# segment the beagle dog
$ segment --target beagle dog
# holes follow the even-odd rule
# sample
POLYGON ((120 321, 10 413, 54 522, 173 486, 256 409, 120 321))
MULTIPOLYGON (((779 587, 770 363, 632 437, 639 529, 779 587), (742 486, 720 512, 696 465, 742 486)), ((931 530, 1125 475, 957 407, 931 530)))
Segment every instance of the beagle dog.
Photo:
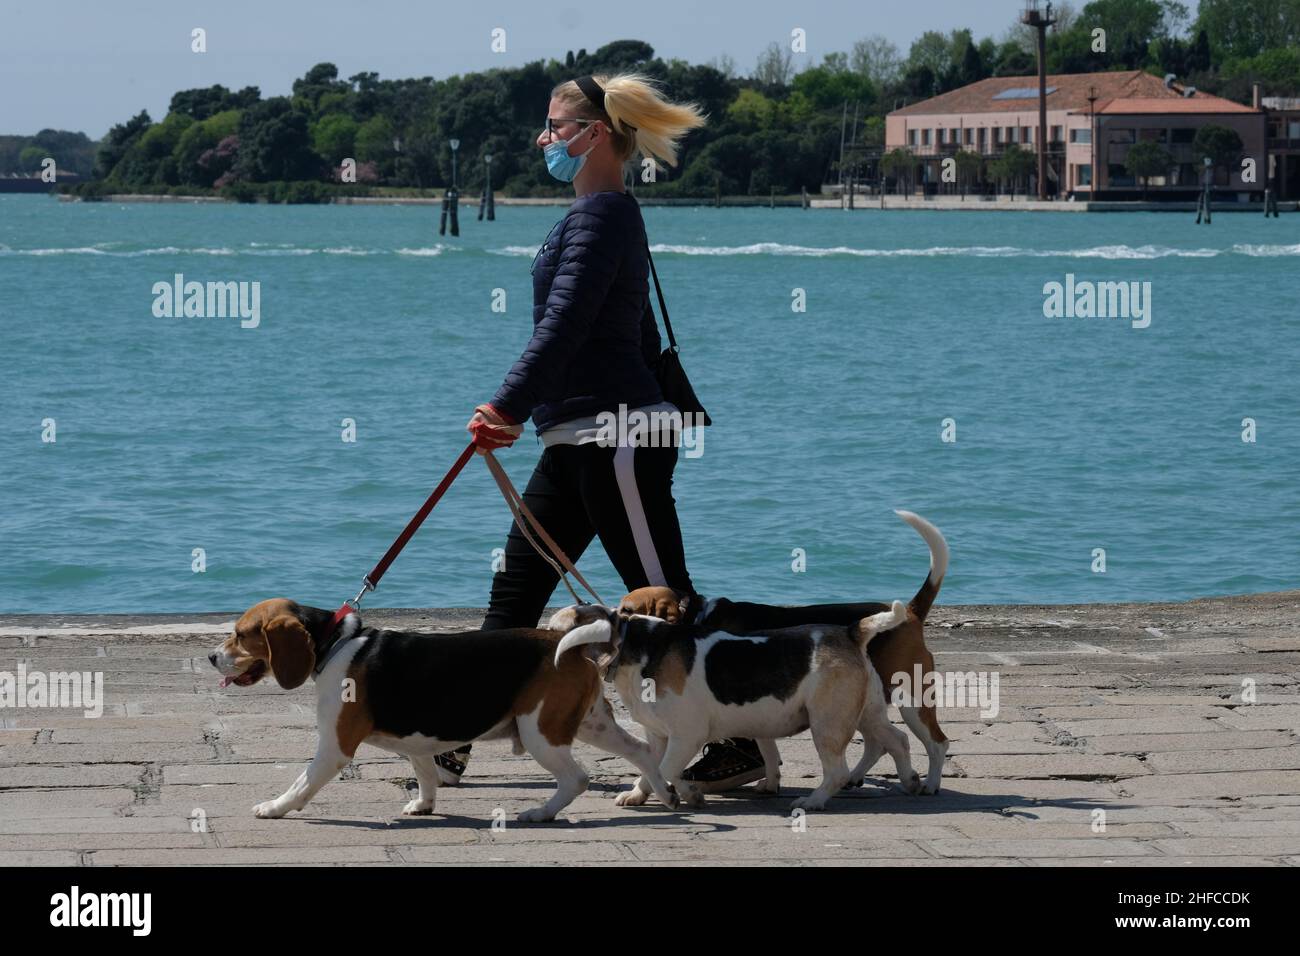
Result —
MULTIPOLYGON (((655 616, 671 623, 687 622, 737 635, 819 622, 844 626, 887 609, 887 605, 874 602, 793 607, 734 602, 722 597, 710 600, 664 587, 645 587, 627 594, 620 603, 620 612, 655 616)), ((934 660, 924 641, 924 622, 942 584, 949 558, 948 544, 937 528, 921 517, 907 511, 895 512, 924 538, 930 550, 930 570, 926 580, 907 607, 906 620, 871 642, 867 653, 882 681, 891 689, 906 676, 905 688, 911 688, 916 673, 927 675, 934 672, 934 660)), ((930 766, 921 792, 928 794, 939 793, 943 766, 950 743, 939 726, 935 705, 921 694, 921 688, 913 688, 899 709, 905 723, 925 746, 930 766)), ((850 776, 850 783, 856 787, 883 753, 880 745, 866 738, 864 754, 850 776)), ((768 774, 778 763, 768 757, 775 752, 775 745, 759 740, 768 774)))
MULTIPOLYGON (((908 614, 901 601, 848 627, 818 624, 740 636, 698 625, 673 625, 653 616, 625 614, 597 605, 577 605, 560 610, 550 620, 550 628, 567 632, 556 649, 556 664, 585 655, 566 653, 578 647, 593 647, 585 652, 614 684, 630 715, 644 727, 661 771, 685 804, 701 806, 704 794, 693 782, 682 780, 682 771, 708 740, 739 736, 757 738, 774 753, 772 738, 790 736, 809 729, 824 771, 820 785, 810 795, 795 800, 791 807, 819 811, 850 779, 844 752, 857 730, 894 756, 903 786, 913 792, 921 787, 918 775, 910 769, 907 736, 889 723, 883 685, 863 652, 877 633, 900 626, 908 614)), ((615 800, 622 806, 643 804, 655 781, 643 778, 615 800)), ((771 791, 780 785, 775 773, 765 782, 771 791)))
POLYGON ((529 628, 437 634, 402 632, 365 627, 354 611, 332 629, 333 613, 280 598, 262 601, 240 616, 233 633, 208 656, 222 676, 221 686, 251 686, 269 674, 285 689, 297 688, 310 677, 315 678, 319 737, 316 754, 308 767, 281 796, 253 807, 257 817, 276 818, 305 807, 315 794, 347 765, 363 741, 411 759, 420 793, 402 809, 405 814, 432 814, 439 781, 434 757, 471 741, 515 738, 557 781, 557 790, 545 804, 521 812, 520 822, 550 820, 588 788, 589 778, 570 753, 575 738, 630 761, 662 802, 675 809, 677 797, 665 784, 649 747, 621 728, 602 692, 597 670, 577 654, 557 661, 558 632, 529 628))

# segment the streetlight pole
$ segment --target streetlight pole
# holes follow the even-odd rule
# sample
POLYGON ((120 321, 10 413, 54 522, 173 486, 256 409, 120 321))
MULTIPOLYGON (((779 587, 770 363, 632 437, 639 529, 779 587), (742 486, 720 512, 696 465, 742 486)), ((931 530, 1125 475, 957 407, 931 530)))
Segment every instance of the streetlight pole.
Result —
POLYGON ((1095 103, 1098 98, 1096 86, 1089 86, 1088 99, 1090 110, 1090 134, 1089 138, 1091 155, 1090 164, 1090 200, 1095 200, 1097 195, 1098 172, 1097 165, 1097 137, 1095 117, 1095 103))
POLYGON ((1021 22, 1035 28, 1037 35, 1037 50, 1039 94, 1038 171, 1038 198, 1045 201, 1047 197, 1047 171, 1046 66, 1045 36, 1047 27, 1057 21, 1053 18, 1052 4, 1048 2, 1044 13, 1038 10, 1038 0, 1027 0, 1026 9, 1021 16, 1021 22))

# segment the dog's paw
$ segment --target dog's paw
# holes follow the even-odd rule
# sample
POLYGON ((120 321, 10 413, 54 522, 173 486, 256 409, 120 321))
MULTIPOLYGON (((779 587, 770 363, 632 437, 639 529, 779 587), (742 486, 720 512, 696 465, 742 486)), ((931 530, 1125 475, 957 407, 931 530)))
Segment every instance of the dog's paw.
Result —
POLYGON ((859 776, 857 777, 851 777, 845 784, 843 789, 860 788, 865 785, 865 776, 859 776))
POLYGON ((677 791, 679 799, 679 805, 682 807, 687 807, 696 809, 701 808, 705 805, 705 796, 704 792, 693 784, 685 784, 682 788, 677 791))
POLYGON ((756 790, 757 792, 774 795, 779 793, 780 789, 780 777, 765 778, 757 783, 756 790))
POLYGON ((923 784, 918 792, 924 795, 937 795, 940 791, 940 785, 937 783, 933 785, 926 783, 923 784))
POLYGON ((434 801, 430 800, 413 799, 403 807, 402 812, 405 815, 430 815, 433 811, 434 805, 434 801))
POLYGON ((615 797, 615 805, 620 807, 625 806, 631 807, 644 805, 647 800, 647 795, 635 787, 627 791, 621 792, 615 797))
POLYGON ((545 806, 539 807, 531 808, 520 813, 516 819, 520 822, 545 822, 553 820, 556 814, 549 812, 545 806))
POLYGON ((253 812, 256 817, 266 819, 273 819, 282 818, 288 812, 288 808, 281 805, 276 800, 272 800, 258 804, 253 808, 253 812))
POLYGON ((917 772, 913 771, 907 780, 899 780, 905 791, 910 795, 917 795, 925 792, 923 783, 917 772))

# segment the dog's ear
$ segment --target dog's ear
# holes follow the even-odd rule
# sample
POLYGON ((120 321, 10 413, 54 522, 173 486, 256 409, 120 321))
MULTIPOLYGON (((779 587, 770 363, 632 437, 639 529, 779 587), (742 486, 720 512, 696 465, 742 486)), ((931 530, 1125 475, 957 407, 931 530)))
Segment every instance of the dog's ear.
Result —
POLYGON ((296 615, 287 613, 276 616, 262 626, 268 649, 268 663, 273 676, 283 689, 293 689, 301 686, 312 672, 316 660, 314 643, 307 629, 296 615))

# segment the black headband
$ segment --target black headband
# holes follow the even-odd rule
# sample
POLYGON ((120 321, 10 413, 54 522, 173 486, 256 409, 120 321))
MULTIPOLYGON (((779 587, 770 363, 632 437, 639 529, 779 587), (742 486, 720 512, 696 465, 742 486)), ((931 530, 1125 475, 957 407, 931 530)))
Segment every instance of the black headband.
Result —
MULTIPOLYGON (((604 89, 589 74, 577 78, 573 81, 591 104, 595 106, 602 114, 609 115, 605 105, 606 94, 604 89)), ((630 124, 620 120, 618 124, 628 131, 635 132, 636 128, 630 124)))
POLYGON ((577 77, 574 81, 586 98, 601 112, 605 112, 605 90, 589 75, 577 77))

